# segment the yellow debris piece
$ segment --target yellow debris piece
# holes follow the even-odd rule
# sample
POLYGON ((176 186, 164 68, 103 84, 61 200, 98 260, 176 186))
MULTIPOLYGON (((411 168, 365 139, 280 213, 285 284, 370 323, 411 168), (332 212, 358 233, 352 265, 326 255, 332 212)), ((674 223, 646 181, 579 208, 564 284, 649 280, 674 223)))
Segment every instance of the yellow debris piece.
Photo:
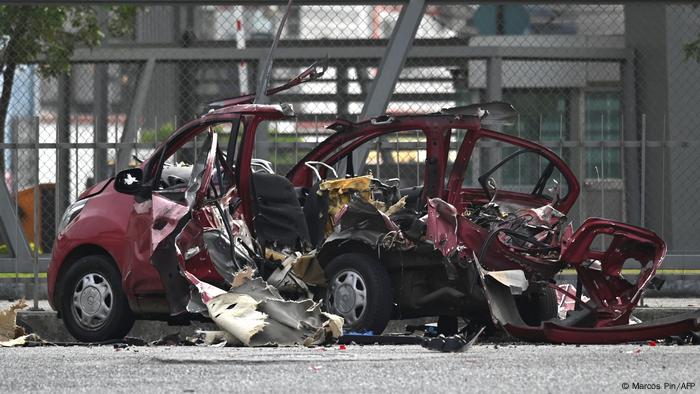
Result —
POLYGON ((329 219, 326 228, 326 235, 330 234, 333 230, 333 223, 332 221, 335 216, 345 205, 349 203, 351 198, 354 193, 359 193, 360 197, 369 202, 373 202, 372 193, 370 188, 372 177, 370 175, 341 179, 326 180, 320 184, 319 189, 328 192, 329 209, 328 207, 329 219))

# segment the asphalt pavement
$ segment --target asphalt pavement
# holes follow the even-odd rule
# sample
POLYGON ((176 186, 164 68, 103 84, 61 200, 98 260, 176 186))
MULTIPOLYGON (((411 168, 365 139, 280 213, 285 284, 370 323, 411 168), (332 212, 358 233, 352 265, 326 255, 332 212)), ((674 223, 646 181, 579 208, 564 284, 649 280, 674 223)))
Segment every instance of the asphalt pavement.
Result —
MULTIPOLYGON (((231 348, 175 346, 117 348, 110 346, 0 348, 0 392, 132 392, 282 392, 286 393, 385 392, 541 392, 571 393, 648 391, 659 392, 700 392, 700 375, 697 368, 700 358, 700 346, 673 346, 642 344, 614 345, 544 345, 513 343, 486 343, 482 342, 463 353, 438 353, 416 346, 362 346, 356 345, 307 348, 231 348)), ((649 299, 646 304, 652 307, 698 307, 698 299, 649 299)), ((7 306, 8 302, 0 302, 0 308, 7 306)), ((49 307, 43 301, 39 307, 49 307)))
POLYGON ((0 348, 0 392, 136 392, 282 392, 286 393, 443 392, 540 392, 575 393, 640 391, 640 384, 654 392, 699 392, 700 378, 697 368, 700 357, 700 346, 625 345, 605 346, 477 344, 465 353, 441 353, 429 351, 419 346, 366 346, 348 345, 344 350, 340 346, 309 348, 133 347, 115 350, 114 346, 9 348, 0 348))

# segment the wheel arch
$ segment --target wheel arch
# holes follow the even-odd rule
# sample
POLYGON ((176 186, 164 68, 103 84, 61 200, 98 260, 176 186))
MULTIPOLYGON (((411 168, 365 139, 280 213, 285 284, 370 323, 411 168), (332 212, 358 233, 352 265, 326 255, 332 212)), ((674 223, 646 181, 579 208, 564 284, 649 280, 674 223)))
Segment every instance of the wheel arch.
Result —
POLYGON ((63 291, 63 283, 65 276, 65 272, 79 260, 83 257, 91 255, 101 255, 107 257, 112 265, 115 267, 121 276, 121 271, 113 256, 105 249, 99 245, 91 244, 82 244, 73 249, 72 251, 67 254, 62 263, 57 274, 56 289, 54 293, 53 300, 54 305, 58 305, 57 303, 61 299, 61 295, 63 291))
POLYGON ((363 254, 367 255, 379 261, 376 250, 370 245, 362 241, 354 239, 338 239, 324 243, 319 252, 317 258, 321 267, 325 269, 330 262, 336 257, 346 253, 363 254))

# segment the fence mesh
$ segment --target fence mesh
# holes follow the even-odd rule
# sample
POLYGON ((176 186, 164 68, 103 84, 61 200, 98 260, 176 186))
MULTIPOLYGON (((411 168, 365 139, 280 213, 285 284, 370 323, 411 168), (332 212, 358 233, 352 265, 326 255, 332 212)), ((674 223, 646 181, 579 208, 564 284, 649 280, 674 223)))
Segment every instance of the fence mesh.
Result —
MULTIPOLYGON (((700 195, 697 127, 700 123, 697 108, 700 65, 683 57, 683 44, 695 40, 700 29, 700 10, 692 5, 578 5, 574 4, 518 5, 480 4, 448 5, 428 3, 412 47, 434 50, 435 55, 409 55, 398 79, 387 110, 394 113, 433 112, 446 107, 493 100, 510 101, 520 113, 516 124, 499 130, 543 143, 567 161, 581 183, 581 196, 570 216, 579 223, 588 216, 604 216, 649 227, 663 236, 674 254, 699 254, 696 226, 700 218, 693 196, 700 195), (468 48, 470 54, 450 53, 449 48, 468 48)), ((42 254, 49 254, 63 211, 84 189, 114 174, 119 150, 129 149, 135 158, 145 158, 179 126, 201 114, 205 103, 254 91, 262 61, 282 16, 283 6, 239 5, 140 6, 131 36, 105 40, 110 55, 98 61, 78 50, 66 76, 42 78, 36 63, 18 65, 7 115, 3 148, 6 194, 0 238, 0 257, 11 258, 18 254, 11 248, 23 239, 34 249, 35 238, 42 254), (154 70, 144 84, 148 56, 155 58, 154 70), (129 122, 136 122, 135 138, 125 138, 129 122), (19 226, 11 226, 12 215, 19 217, 19 226), (145 99, 137 98, 145 88, 145 99)), ((294 120, 265 123, 256 145, 256 156, 272 161, 275 172, 283 174, 331 132, 323 127, 336 118, 358 119, 403 6, 399 4, 361 5, 349 3, 344 5, 295 5, 282 35, 270 85, 282 83, 325 54, 329 55, 329 70, 321 79, 275 96, 270 100, 293 103, 297 115, 294 120)), ((383 178, 399 177, 404 187, 419 185, 425 152, 420 134, 410 131, 375 140, 365 167, 383 178)), ((450 160, 454 160, 464 131, 453 134, 450 160)), ((504 182, 514 181, 513 174, 529 170, 524 158, 519 168, 504 174, 504 182)))

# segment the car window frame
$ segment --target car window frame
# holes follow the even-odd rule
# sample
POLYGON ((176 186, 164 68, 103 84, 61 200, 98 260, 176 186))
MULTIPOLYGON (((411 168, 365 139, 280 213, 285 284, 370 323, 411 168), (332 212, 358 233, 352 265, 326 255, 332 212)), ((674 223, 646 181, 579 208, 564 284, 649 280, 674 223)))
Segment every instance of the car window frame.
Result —
MULTIPOLYGON (((229 138, 229 144, 236 143, 240 129, 240 114, 228 114, 224 116, 212 118, 202 122, 192 121, 180 128, 181 131, 176 131, 153 155, 144 165, 144 176, 153 173, 153 177, 144 179, 144 184, 148 184, 152 192, 157 192, 158 183, 162 174, 165 162, 183 146, 193 140, 197 136, 218 124, 227 123, 231 123, 231 133, 236 132, 236 138, 229 138)), ((228 156, 226 161, 229 162, 228 156)))
MULTIPOLYGON (((555 166, 567 183, 567 194, 554 204, 555 209, 567 214, 576 201, 580 192, 579 182, 571 169, 556 153, 536 142, 507 134, 483 128, 470 128, 464 139, 452 168, 448 183, 448 190, 447 201, 456 206, 461 206, 461 194, 463 190, 472 189, 463 187, 464 177, 469 164, 473 158, 475 149, 479 140, 487 138, 511 145, 516 148, 531 150, 542 156, 555 166)), ((529 193, 508 192, 524 197, 533 195, 529 193)))

